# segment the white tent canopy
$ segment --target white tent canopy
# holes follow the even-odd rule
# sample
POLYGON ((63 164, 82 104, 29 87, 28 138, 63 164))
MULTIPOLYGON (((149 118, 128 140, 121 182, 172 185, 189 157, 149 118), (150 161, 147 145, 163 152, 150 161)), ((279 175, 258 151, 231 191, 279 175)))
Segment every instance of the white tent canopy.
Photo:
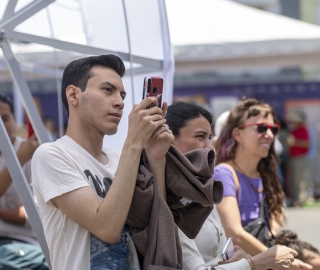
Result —
MULTIPOLYGON (((43 143, 49 140, 41 119, 34 103, 26 79, 40 79, 57 78, 57 92, 63 69, 71 60, 85 56, 113 53, 117 55, 125 61, 127 71, 123 81, 127 94, 123 116, 117 135, 106 138, 104 145, 121 151, 127 132, 128 125, 127 121, 128 115, 134 103, 140 103, 142 96, 143 77, 147 75, 155 75, 163 77, 165 90, 162 99, 171 104, 173 85, 173 58, 171 50, 165 5, 163 0, 108 1, 99 0, 0 0, 0 46, 2 50, 0 57, 0 76, 2 80, 12 79, 39 141, 43 143)), ((27 211, 33 229, 49 263, 49 258, 41 224, 37 210, 33 202, 31 193, 3 124, 0 117, 0 150, 4 157, 21 200, 27 211)), ((62 116, 62 105, 59 97, 60 105, 58 109, 62 116)))
MULTIPOLYGON (((0 27, 2 31, 1 35, 4 39, 0 45, 9 47, 17 61, 26 79, 61 78, 63 67, 72 60, 87 55, 114 53, 124 59, 127 70, 124 82, 127 93, 125 113, 116 139, 107 139, 113 147, 120 150, 126 134, 128 113, 134 103, 138 103, 141 99, 143 78, 146 74, 151 75, 156 75, 164 77, 165 86, 164 99, 170 103, 172 99, 173 79, 173 58, 171 50, 164 0, 114 1, 95 0, 94 2, 87 0, 1 0, 0 4, 0 15, 4 16, 0 27)), ((12 77, 8 70, 4 53, 0 59, 0 78, 7 79, 12 77)))
POLYGON ((177 0, 173 1, 167 0, 166 2, 171 41, 174 49, 176 73, 229 70, 236 70, 249 68, 272 67, 285 67, 298 66, 302 64, 319 63, 320 57, 320 27, 304 22, 264 11, 227 0, 177 0))

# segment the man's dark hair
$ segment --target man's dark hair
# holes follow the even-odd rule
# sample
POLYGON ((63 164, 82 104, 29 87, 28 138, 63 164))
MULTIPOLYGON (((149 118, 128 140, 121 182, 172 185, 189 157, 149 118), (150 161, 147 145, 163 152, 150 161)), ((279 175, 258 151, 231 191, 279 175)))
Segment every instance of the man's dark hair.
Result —
POLYGON ((12 102, 6 97, 0 94, 0 102, 2 102, 8 104, 10 108, 11 113, 14 115, 14 110, 12 102))
POLYGON ((62 79, 61 92, 62 101, 69 115, 69 109, 67 100, 66 95, 66 89, 69 85, 73 85, 80 88, 83 91, 85 91, 88 80, 94 75, 91 71, 93 67, 99 66, 113 69, 122 78, 125 72, 125 67, 123 61, 118 57, 114 55, 110 54, 108 55, 92 56, 83 58, 70 62, 66 67, 64 71, 62 79))
POLYGON ((179 136, 180 132, 181 129, 186 126, 189 121, 199 117, 202 116, 206 118, 210 124, 211 126, 212 122, 212 118, 211 113, 202 107, 194 103, 184 102, 176 102, 178 103, 174 103, 168 107, 168 109, 166 117, 166 123, 170 128, 175 136, 179 136))

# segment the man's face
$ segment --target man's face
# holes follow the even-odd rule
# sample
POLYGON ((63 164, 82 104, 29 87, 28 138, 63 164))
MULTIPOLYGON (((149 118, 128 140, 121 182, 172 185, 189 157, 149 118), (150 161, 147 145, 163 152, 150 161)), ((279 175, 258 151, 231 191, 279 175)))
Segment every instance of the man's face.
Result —
POLYGON ((87 83, 86 90, 81 93, 79 103, 79 114, 80 114, 85 127, 88 132, 93 132, 96 130, 103 134, 110 135, 115 134, 122 116, 124 105, 123 101, 126 95, 121 77, 112 69, 103 67, 95 67, 91 69, 94 76, 90 78, 87 83))
POLYGON ((12 142, 14 138, 15 125, 15 121, 14 116, 12 113, 8 104, 0 101, 0 115, 4 124, 9 137, 12 142))

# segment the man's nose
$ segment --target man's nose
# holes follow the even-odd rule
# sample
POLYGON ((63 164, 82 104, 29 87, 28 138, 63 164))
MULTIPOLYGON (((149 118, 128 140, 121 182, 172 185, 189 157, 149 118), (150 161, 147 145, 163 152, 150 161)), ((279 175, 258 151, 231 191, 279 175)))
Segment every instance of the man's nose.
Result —
POLYGON ((118 95, 116 99, 115 97, 114 103, 114 107, 118 107, 122 109, 124 108, 124 101, 121 95, 119 95, 119 97, 118 95))

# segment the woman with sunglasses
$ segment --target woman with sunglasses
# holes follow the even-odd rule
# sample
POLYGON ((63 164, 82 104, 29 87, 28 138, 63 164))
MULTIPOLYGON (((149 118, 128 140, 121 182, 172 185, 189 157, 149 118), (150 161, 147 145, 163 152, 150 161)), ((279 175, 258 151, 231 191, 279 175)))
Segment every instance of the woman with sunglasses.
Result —
MULTIPOLYGON (((183 254, 183 268, 186 270, 207 270, 211 269, 222 270, 255 270, 274 269, 279 270, 284 269, 295 270, 299 270, 311 269, 310 266, 294 258, 298 252, 284 246, 278 245, 252 257, 237 246, 235 252, 229 260, 223 262, 221 257, 222 251, 227 242, 227 238, 219 217, 215 204, 213 210, 204 223, 200 231, 195 239, 189 239, 183 232, 179 230, 179 236, 183 254)), ((211 124, 212 120, 211 114, 203 108, 195 104, 191 103, 178 102, 169 106, 166 117, 166 123, 172 131, 175 137, 173 143, 183 154, 198 149, 213 149, 211 140, 212 136, 211 124)))
POLYGON ((275 122, 276 117, 273 109, 267 104, 254 99, 242 99, 231 112, 217 142, 216 152, 217 156, 215 171, 215 178, 223 182, 224 188, 224 197, 218 208, 222 223, 227 235, 232 238, 235 244, 240 246, 248 253, 254 255, 266 250, 268 248, 256 238, 242 228, 259 217, 260 207, 263 196, 265 197, 266 212, 272 233, 276 235, 283 224, 283 206, 284 194, 280 180, 277 174, 277 164, 278 158, 275 151, 274 144, 275 137, 280 127, 275 122))

